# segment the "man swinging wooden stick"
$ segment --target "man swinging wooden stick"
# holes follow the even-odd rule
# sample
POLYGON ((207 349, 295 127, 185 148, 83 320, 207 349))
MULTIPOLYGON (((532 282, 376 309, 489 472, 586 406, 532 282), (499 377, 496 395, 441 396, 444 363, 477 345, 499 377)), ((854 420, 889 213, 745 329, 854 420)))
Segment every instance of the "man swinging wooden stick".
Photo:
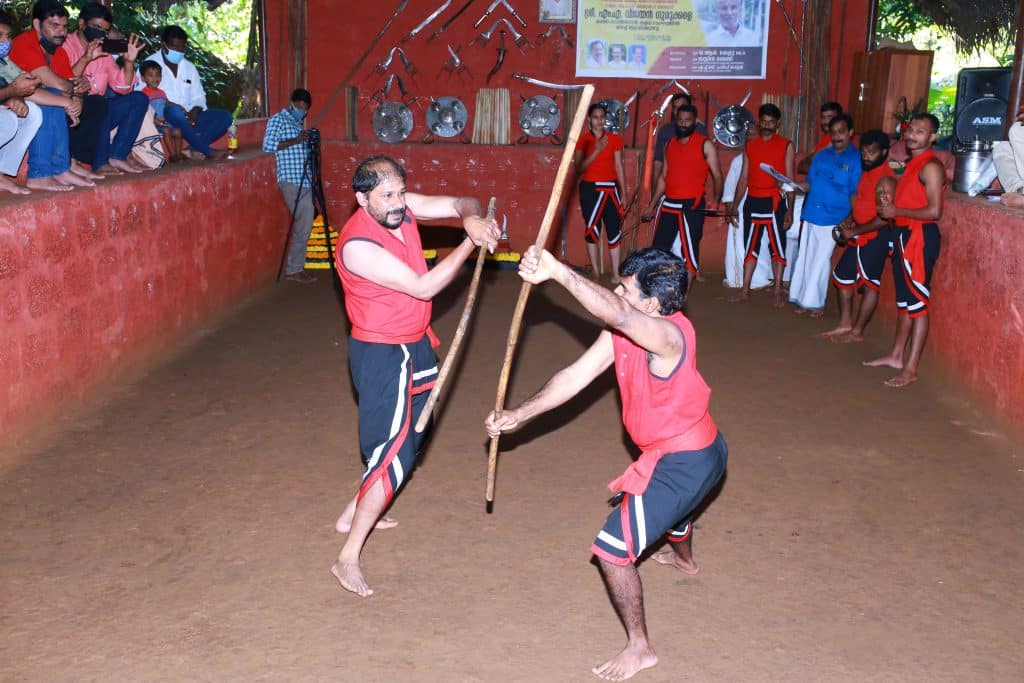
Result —
POLYGON ((367 468, 357 494, 337 522, 337 531, 350 534, 331 570, 343 588, 366 598, 373 592, 362 575, 359 560, 365 540, 412 470, 424 435, 411 429, 438 375, 434 349, 438 342, 430 327, 432 297, 449 284, 477 245, 494 251, 500 234, 494 218, 485 218, 476 199, 406 193, 406 171, 392 159, 382 156, 365 159, 355 170, 352 185, 359 208, 342 229, 335 264, 344 289, 346 311, 352 327, 349 349, 350 370, 358 395, 360 449, 367 468), (460 218, 468 237, 430 271, 426 267, 416 220, 446 219, 460 218))
POLYGON ((606 680, 624 680, 659 661, 647 637, 641 581, 634 563, 664 533, 670 547, 652 556, 656 561, 693 575, 699 570, 692 556, 690 514, 724 475, 728 449, 708 411, 710 390, 696 368, 696 342, 693 326, 681 311, 688 286, 685 263, 672 254, 652 248, 634 252, 621 263, 621 282, 612 292, 578 275, 546 251, 532 245, 521 260, 519 272, 523 280, 534 285, 552 279, 567 289, 585 309, 607 326, 590 348, 573 363, 554 375, 539 391, 516 408, 492 411, 484 425, 492 439, 570 400, 613 364, 623 403, 623 424, 643 455, 608 486, 615 494, 611 502, 615 506, 592 546, 614 606, 628 633, 627 646, 615 657, 592 670, 606 680))

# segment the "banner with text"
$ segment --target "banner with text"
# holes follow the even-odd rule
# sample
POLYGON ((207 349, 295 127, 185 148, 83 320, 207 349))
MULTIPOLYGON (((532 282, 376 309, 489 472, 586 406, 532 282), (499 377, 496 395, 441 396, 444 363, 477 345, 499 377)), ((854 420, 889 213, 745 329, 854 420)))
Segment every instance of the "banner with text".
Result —
POLYGON ((679 79, 765 78, 770 0, 579 0, 576 76, 581 77, 679 79))

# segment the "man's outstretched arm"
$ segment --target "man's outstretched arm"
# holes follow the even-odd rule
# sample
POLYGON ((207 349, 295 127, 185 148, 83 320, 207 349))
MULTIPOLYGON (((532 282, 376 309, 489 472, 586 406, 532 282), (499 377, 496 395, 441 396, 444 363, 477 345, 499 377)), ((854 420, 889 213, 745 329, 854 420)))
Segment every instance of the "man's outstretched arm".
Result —
POLYGON ((565 264, 557 260, 548 252, 531 245, 520 261, 520 276, 529 283, 536 284, 552 279, 562 285, 590 313, 606 325, 629 337, 632 341, 661 359, 676 362, 683 351, 683 339, 677 327, 663 318, 647 315, 618 295, 581 276, 565 264))
POLYGON ((499 412, 492 411, 485 420, 485 427, 491 437, 514 430, 541 414, 561 405, 577 394, 610 366, 615 358, 611 334, 608 330, 604 330, 593 344, 573 363, 555 374, 541 389, 516 408, 503 410, 499 412))

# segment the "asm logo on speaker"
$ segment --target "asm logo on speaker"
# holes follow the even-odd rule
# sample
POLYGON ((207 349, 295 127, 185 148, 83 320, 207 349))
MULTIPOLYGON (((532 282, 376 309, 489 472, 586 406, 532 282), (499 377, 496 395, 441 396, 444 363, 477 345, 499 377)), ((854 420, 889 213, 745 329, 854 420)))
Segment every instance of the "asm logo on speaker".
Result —
POLYGON ((975 126, 986 125, 984 126, 993 125, 1002 126, 1003 121, 1002 117, 983 116, 979 116, 972 119, 971 123, 975 126))

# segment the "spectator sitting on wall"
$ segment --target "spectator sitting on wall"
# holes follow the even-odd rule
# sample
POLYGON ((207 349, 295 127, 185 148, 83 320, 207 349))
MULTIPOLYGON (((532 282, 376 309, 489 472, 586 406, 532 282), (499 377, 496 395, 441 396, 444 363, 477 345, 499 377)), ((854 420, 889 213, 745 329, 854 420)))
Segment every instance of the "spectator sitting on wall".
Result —
POLYGON ((91 158, 87 159, 95 172, 104 174, 137 173, 145 169, 131 160, 131 151, 140 129, 148 104, 147 96, 131 90, 137 81, 135 62, 142 45, 134 33, 128 38, 126 51, 122 56, 123 65, 119 67, 102 49, 104 39, 108 37, 113 18, 110 9, 96 2, 88 2, 83 6, 77 21, 78 30, 70 34, 62 46, 76 76, 84 76, 89 83, 87 98, 104 98, 106 116, 99 124, 91 158), (115 94, 107 98, 108 89, 115 94), (116 130, 112 140, 110 134, 116 130))
POLYGON ((168 26, 163 31, 161 38, 161 49, 146 60, 159 63, 162 69, 162 78, 158 86, 166 93, 168 101, 181 106, 165 108, 166 121, 173 128, 178 128, 191 147, 183 153, 192 159, 219 158, 226 154, 220 150, 214 151, 209 145, 227 132, 232 122, 232 115, 227 111, 207 108, 206 94, 199 74, 194 64, 185 58, 188 37, 185 31, 177 26, 168 26))
POLYGON ((69 130, 78 126, 83 107, 82 94, 88 91, 88 82, 83 78, 74 77, 65 52, 58 49, 67 36, 67 10, 55 0, 40 0, 32 9, 32 28, 13 39, 9 60, 38 78, 41 85, 29 99, 41 106, 42 124, 29 145, 27 188, 66 191, 75 186, 94 186, 93 179, 102 177, 83 168, 72 159, 70 153, 69 130))
POLYGON ((180 129, 166 123, 166 109, 181 106, 167 100, 167 95, 159 86, 162 76, 162 69, 159 63, 147 59, 142 65, 140 72, 142 79, 145 84, 141 92, 147 96, 150 107, 153 111, 156 127, 163 137, 163 141, 167 148, 170 163, 177 162, 183 160, 182 149, 182 134, 180 129))
POLYGON ((1008 129, 1006 141, 997 142, 993 150, 993 160, 999 179, 1004 191, 1001 200, 1004 205, 1018 209, 1024 209, 1024 105, 1017 109, 1016 121, 1008 129))
POLYGON ((31 191, 18 185, 6 176, 16 176, 26 151, 42 122, 42 115, 38 106, 23 99, 34 94, 39 84, 38 78, 23 71, 7 59, 11 46, 13 20, 0 9, 0 190, 16 194, 27 194, 31 191))

